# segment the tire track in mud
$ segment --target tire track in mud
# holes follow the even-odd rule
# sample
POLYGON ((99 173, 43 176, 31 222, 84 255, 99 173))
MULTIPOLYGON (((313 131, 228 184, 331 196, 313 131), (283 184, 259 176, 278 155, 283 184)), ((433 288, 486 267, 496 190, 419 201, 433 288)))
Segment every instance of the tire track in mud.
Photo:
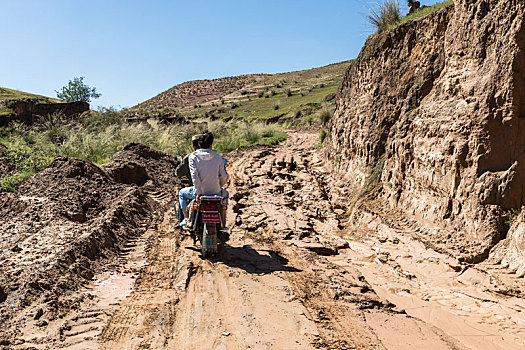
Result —
POLYGON ((225 247, 220 256, 212 261, 200 259, 198 250, 189 238, 171 230, 170 225, 175 219, 168 213, 165 221, 160 227, 148 260, 149 264, 141 274, 133 291, 114 314, 101 337, 101 349, 147 349, 248 348, 273 348, 281 346, 300 349, 308 348, 317 334, 316 326, 306 317, 306 310, 290 293, 290 287, 282 275, 288 269, 279 257, 250 240, 246 241, 239 237, 233 238, 229 246, 225 247))
POLYGON ((135 279, 140 269, 144 264, 145 255, 149 249, 149 242, 154 230, 148 230, 140 236, 130 238, 123 247, 118 257, 113 264, 109 265, 107 271, 96 276, 94 280, 77 293, 71 295, 74 305, 68 305, 69 311, 56 319, 42 324, 37 317, 25 325, 21 332, 20 344, 13 348, 18 349, 99 349, 98 338, 116 309, 119 302, 130 293, 135 279))
POLYGON ((179 296, 185 288, 191 267, 188 262, 180 260, 175 253, 180 249, 180 237, 168 233, 172 216, 166 213, 164 221, 160 224, 153 240, 153 244, 148 257, 148 262, 139 276, 131 293, 120 305, 118 309, 113 315, 100 337, 101 345, 100 349, 124 348, 129 349, 154 348, 162 349, 171 335, 166 331, 174 321, 175 308, 179 300, 179 296))
POLYGON ((294 292, 308 310, 318 329, 320 336, 312 345, 318 348, 401 349, 419 349, 423 347, 430 349, 462 349, 461 345, 438 329, 412 317, 408 317, 385 299, 380 298, 356 267, 349 264, 343 267, 333 263, 330 258, 348 250, 348 242, 340 238, 339 222, 343 209, 332 205, 326 184, 330 179, 323 168, 323 163, 314 147, 317 141, 317 135, 313 133, 298 133, 292 132, 287 142, 275 148, 265 147, 244 150, 235 154, 239 159, 233 162, 235 191, 233 197, 237 214, 235 230, 266 244, 290 261, 299 271, 287 273, 287 279, 292 284, 294 292))

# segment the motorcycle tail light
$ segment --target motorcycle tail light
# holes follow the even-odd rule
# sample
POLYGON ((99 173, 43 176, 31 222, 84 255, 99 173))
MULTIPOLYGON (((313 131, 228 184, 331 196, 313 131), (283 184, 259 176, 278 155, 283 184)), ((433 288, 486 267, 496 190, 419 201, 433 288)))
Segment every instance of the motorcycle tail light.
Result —
POLYGON ((208 211, 217 211, 218 209, 218 204, 216 203, 202 203, 201 206, 201 210, 208 211))
POLYGON ((227 210, 227 206, 224 206, 223 204, 222 209, 223 210, 227 210))
POLYGON ((193 205, 193 210, 197 211, 198 209, 199 211, 199 205, 193 205))

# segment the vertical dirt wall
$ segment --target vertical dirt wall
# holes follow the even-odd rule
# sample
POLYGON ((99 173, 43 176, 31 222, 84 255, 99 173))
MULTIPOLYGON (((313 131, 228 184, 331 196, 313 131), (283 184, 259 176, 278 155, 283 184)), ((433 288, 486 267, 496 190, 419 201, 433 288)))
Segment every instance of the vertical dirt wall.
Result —
POLYGON ((454 5, 402 25, 387 33, 377 34, 368 39, 358 58, 348 72, 339 92, 325 152, 333 159, 339 155, 341 175, 347 178, 348 186, 359 189, 373 170, 380 171, 381 196, 390 207, 412 216, 429 227, 428 238, 468 261, 478 261, 486 257, 489 250, 505 235, 504 212, 511 208, 519 208, 525 201, 525 132, 523 100, 519 89, 524 85, 522 28, 524 4, 517 0, 489 0, 479 1, 455 0, 454 5))

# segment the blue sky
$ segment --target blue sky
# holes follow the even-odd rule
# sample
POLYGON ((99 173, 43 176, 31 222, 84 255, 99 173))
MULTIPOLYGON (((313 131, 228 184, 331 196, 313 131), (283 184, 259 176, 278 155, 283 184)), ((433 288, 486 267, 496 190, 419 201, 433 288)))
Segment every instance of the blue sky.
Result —
MULTIPOLYGON (((0 86, 54 97, 56 91, 74 77, 84 76, 86 84, 97 87, 103 96, 92 103, 92 107, 101 106, 131 107, 183 81, 253 73, 273 73, 311 68, 355 58, 372 29, 367 25, 366 16, 369 7, 374 7, 378 3, 355 0, 293 0, 241 1, 233 0, 217 1, 117 0, 0 0, 0 21, 2 25, 0 65, 0 86)), ((403 1, 400 6, 404 14, 408 10, 403 1)))

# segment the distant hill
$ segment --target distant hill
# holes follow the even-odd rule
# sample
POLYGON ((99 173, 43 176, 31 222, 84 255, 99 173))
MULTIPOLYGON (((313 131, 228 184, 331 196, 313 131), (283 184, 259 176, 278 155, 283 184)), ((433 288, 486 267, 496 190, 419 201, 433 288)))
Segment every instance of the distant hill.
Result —
POLYGON ((272 74, 254 74, 222 78, 210 80, 199 80, 182 83, 130 109, 126 112, 128 119, 141 119, 155 117, 162 119, 170 119, 183 118, 188 119, 204 117, 214 119, 269 119, 273 121, 302 120, 311 124, 313 116, 323 110, 332 109, 335 94, 351 61, 346 61, 317 68, 293 72, 272 74))
POLYGON ((61 101, 57 99, 25 92, 19 91, 17 90, 0 87, 0 124, 4 124, 6 117, 11 115, 14 113, 12 109, 8 108, 5 104, 8 104, 13 101, 7 101, 10 100, 30 99, 33 100, 38 101, 38 103, 60 103, 61 101))
POLYGON ((50 102, 61 102, 57 99, 48 97, 20 91, 11 89, 5 88, 0 87, 0 100, 15 99, 21 99, 25 98, 38 99, 48 100, 50 102))

